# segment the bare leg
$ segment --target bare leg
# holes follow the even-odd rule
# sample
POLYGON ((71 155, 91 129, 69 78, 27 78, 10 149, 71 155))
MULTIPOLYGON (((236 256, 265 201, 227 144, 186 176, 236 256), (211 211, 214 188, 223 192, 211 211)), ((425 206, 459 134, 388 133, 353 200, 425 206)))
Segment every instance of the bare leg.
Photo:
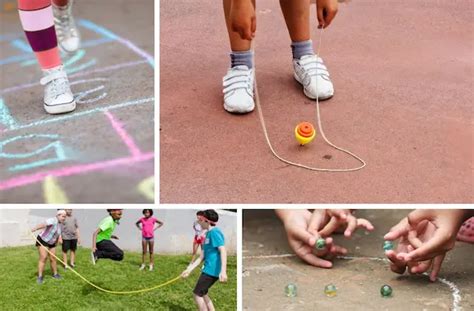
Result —
POLYGON ((199 311, 208 311, 208 308, 205 300, 204 297, 200 297, 194 294, 194 299, 198 307, 199 311))
POLYGON ((280 0, 280 4, 290 36, 293 42, 305 41, 311 39, 310 24, 310 0, 280 0))
MULTIPOLYGON (((57 264, 56 259, 53 255, 49 254, 50 263, 52 271, 53 271, 53 275, 59 274, 58 273, 57 268, 57 264)), ((51 248, 50 251, 53 254, 55 254, 55 248, 51 248)))
POLYGON ((75 265, 75 251, 71 250, 70 253, 70 261, 71 265, 75 265))
POLYGON ((149 243, 149 247, 150 261, 150 265, 154 265, 154 241, 150 241, 149 243))
MULTIPOLYGON (((63 250, 62 254, 63 260, 66 269, 67 264, 68 260, 67 262, 67 252, 64 252, 63 250)), ((72 251, 71 253, 71 263, 72 261, 72 251)))
POLYGON ((147 248, 147 242, 142 240, 142 265, 145 264, 145 259, 147 248))
MULTIPOLYGON (((231 0, 223 0, 224 13, 226 22, 227 29, 229 37, 232 52, 233 51, 246 51, 250 50, 251 46, 251 41, 247 40, 241 39, 239 34, 236 32, 232 31, 229 18, 231 6, 231 0)), ((255 0, 252 0, 254 6, 255 8, 255 0)))
POLYGON ((43 276, 44 269, 48 254, 46 250, 43 247, 39 246, 38 247, 39 258, 38 265, 38 276, 41 277, 43 276))
POLYGON ((207 310, 210 311, 215 311, 215 309, 211 300, 209 296, 207 295, 206 295, 203 297, 205 301, 207 306, 207 310))

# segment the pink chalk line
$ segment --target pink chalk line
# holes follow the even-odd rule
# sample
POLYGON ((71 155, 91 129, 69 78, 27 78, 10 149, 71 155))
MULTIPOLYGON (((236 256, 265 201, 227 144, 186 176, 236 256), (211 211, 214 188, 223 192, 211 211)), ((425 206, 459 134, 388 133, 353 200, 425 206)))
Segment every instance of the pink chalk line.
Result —
POLYGON ((23 175, 9 179, 4 181, 0 181, 0 191, 43 181, 47 176, 60 177, 64 177, 88 173, 89 172, 98 171, 114 167, 125 165, 131 165, 137 163, 146 161, 154 158, 154 152, 149 152, 147 153, 143 153, 137 156, 121 158, 99 162, 86 164, 77 165, 50 170, 27 175, 23 175))
POLYGON ((128 134, 124 128, 122 123, 116 119, 115 118, 109 111, 105 111, 104 114, 106 115, 115 131, 122 140, 123 142, 127 147, 133 158, 141 156, 142 152, 141 151, 136 144, 131 136, 128 134))

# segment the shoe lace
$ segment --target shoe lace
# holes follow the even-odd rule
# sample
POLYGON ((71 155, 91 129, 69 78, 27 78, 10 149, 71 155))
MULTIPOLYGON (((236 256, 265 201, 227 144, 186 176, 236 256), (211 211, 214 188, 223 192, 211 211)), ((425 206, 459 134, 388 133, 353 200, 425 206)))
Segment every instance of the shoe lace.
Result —
POLYGON ((62 94, 63 94, 69 91, 69 83, 66 74, 63 72, 54 72, 56 73, 52 73, 47 76, 43 77, 40 81, 41 85, 43 85, 47 86, 49 90, 51 95, 55 98, 62 94))

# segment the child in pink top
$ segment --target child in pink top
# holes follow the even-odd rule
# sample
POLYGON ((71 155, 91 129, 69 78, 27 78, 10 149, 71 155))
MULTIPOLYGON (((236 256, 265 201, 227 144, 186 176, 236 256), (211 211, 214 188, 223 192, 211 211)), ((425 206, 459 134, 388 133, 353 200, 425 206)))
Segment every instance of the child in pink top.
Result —
POLYGON ((154 243, 154 231, 161 227, 164 223, 152 216, 153 216, 153 209, 144 209, 143 212, 144 217, 140 218, 136 223, 136 227, 142 231, 142 263, 139 270, 145 269, 145 258, 147 251, 147 245, 149 252, 150 260, 149 271, 152 271, 154 266, 154 259, 153 255, 154 243))

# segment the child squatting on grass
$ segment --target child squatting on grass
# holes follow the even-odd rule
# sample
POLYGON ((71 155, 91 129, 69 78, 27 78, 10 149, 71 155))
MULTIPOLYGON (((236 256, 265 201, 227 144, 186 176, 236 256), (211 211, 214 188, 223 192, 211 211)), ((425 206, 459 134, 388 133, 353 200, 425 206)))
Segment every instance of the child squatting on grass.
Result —
MULTIPOLYGON (((224 12, 231 50, 230 56, 231 60, 230 68, 223 79, 224 109, 231 113, 247 113, 254 110, 254 82, 255 76, 254 69, 253 52, 251 48, 251 41, 255 38, 256 26, 255 0, 224 0, 224 12)), ((309 98, 323 100, 331 98, 334 93, 334 88, 328 71, 322 59, 315 55, 311 38, 310 15, 310 0, 280 0, 280 5, 291 40, 292 60, 295 80, 302 85, 304 94, 309 98)), ((325 28, 329 26, 337 13, 338 7, 338 0, 316 0, 316 9, 319 28, 325 28)))
POLYGON ((119 261, 123 260, 124 255, 123 251, 112 242, 111 239, 119 239, 113 233, 119 221, 122 217, 122 209, 108 209, 109 216, 106 217, 99 223, 98 228, 93 234, 92 243, 92 250, 91 255, 92 263, 95 265, 98 259, 103 258, 113 259, 111 260, 119 261))
POLYGON ((202 251, 199 258, 192 262, 180 276, 186 279, 194 269, 202 262, 204 262, 201 274, 193 291, 195 301, 200 311, 214 311, 215 309, 208 293, 209 288, 218 280, 221 282, 227 282, 227 276, 226 270, 227 264, 227 258, 224 235, 220 229, 216 227, 219 216, 215 210, 204 210, 198 221, 202 228, 207 231, 202 251))
MULTIPOLYGON (((384 240, 393 241, 398 240, 397 250, 388 250, 384 253, 391 262, 391 270, 396 273, 402 274, 407 270, 413 274, 421 274, 431 269, 430 280, 435 281, 438 275, 446 253, 454 247, 456 239, 474 244, 474 229, 470 228, 474 218, 474 210, 457 210, 419 209, 410 213, 397 224, 384 236, 384 240)), ((312 213, 307 210, 276 210, 276 214, 282 221, 287 234, 288 242, 295 254, 307 263, 322 268, 332 268, 332 261, 336 256, 348 254, 346 249, 334 244, 331 234, 343 231, 346 238, 350 238, 355 229, 362 227, 369 231, 373 231, 374 227, 367 219, 356 218, 351 210, 316 210, 312 213), (316 241, 321 238, 325 239, 326 245, 324 249, 315 251, 316 241)))
POLYGON ((75 254, 78 244, 81 244, 79 228, 77 220, 72 214, 72 209, 66 209, 66 218, 64 222, 60 224, 61 229, 62 245, 63 261, 65 265, 64 267, 66 270, 68 266, 67 263, 68 263, 67 252, 70 251, 70 267, 75 268, 75 254))
POLYGON ((55 217, 47 219, 44 223, 39 224, 30 230, 34 232, 41 229, 44 229, 37 237, 36 245, 38 249, 39 256, 38 267, 38 272, 37 283, 42 285, 44 281, 43 276, 44 269, 48 255, 50 261, 52 272, 53 270, 53 278, 60 279, 61 277, 58 273, 56 260, 55 257, 48 253, 48 252, 45 248, 49 249, 51 253, 55 254, 56 247, 58 240, 61 244, 61 229, 60 224, 65 222, 66 216, 66 211, 62 210, 58 210, 55 217))
POLYGON ((144 209, 142 212, 144 217, 140 218, 136 223, 137 228, 142 231, 142 263, 139 270, 144 270, 146 265, 145 264, 145 259, 147 251, 147 245, 149 250, 150 262, 149 271, 153 271, 154 265, 154 258, 153 254, 154 248, 154 231, 158 229, 163 226, 163 222, 153 217, 153 209, 144 209))

